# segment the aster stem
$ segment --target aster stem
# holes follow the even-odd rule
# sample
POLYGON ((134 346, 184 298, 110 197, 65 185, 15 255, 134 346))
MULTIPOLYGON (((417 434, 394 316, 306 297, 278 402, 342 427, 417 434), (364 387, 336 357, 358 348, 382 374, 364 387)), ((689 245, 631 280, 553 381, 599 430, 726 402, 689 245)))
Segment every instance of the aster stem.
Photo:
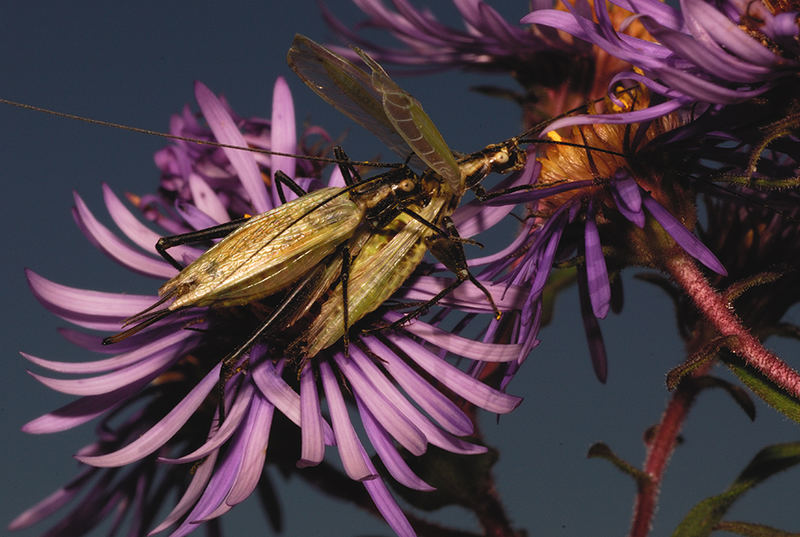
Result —
POLYGON ((725 298, 714 290, 689 255, 681 250, 670 256, 664 256, 663 262, 666 269, 682 289, 692 300, 710 324, 723 336, 735 336, 728 346, 731 351, 738 355, 772 382, 794 397, 800 399, 800 374, 763 346, 759 340, 743 325, 725 298))
MULTIPOLYGON (((640 485, 634 507, 634 514, 629 535, 631 537, 645 537, 650 532, 657 505, 657 501, 666 467, 677 443, 680 432, 698 392, 696 384, 692 382, 682 382, 678 387, 666 407, 657 426, 653 437, 648 444, 648 449, 643 470, 650 480, 640 485)), ((713 363, 709 362, 692 373, 692 377, 696 378, 705 375, 711 368, 713 363)))

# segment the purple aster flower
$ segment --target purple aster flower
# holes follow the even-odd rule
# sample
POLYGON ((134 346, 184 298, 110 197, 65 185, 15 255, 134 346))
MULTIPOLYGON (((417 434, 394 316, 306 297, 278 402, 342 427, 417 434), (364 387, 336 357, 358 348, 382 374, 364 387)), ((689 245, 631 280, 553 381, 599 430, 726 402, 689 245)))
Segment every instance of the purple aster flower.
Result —
MULTIPOLYGON (((97 338, 80 332, 64 331, 66 338, 90 351, 113 355, 101 360, 70 364, 24 355, 34 364, 58 373, 79 375, 73 380, 34 374, 35 379, 55 390, 81 398, 28 424, 25 430, 38 433, 61 431, 129 407, 147 395, 148 407, 111 431, 103 420, 102 439, 76 456, 86 467, 75 482, 17 518, 12 527, 24 527, 47 517, 99 473, 99 482, 55 529, 91 527, 99 516, 89 508, 98 496, 106 498, 104 509, 125 505, 149 515, 142 520, 149 523, 157 506, 140 492, 147 488, 183 490, 183 497, 156 530, 179 524, 173 535, 184 535, 231 509, 258 488, 268 452, 276 449, 269 440, 275 409, 299 427, 300 449, 298 468, 321 464, 327 446, 335 446, 347 477, 362 482, 378 510, 399 536, 415 533, 377 471, 359 434, 360 427, 391 478, 408 487, 422 491, 433 488, 413 472, 400 453, 423 454, 429 444, 456 454, 479 454, 487 448, 464 440, 474 429, 463 403, 501 415, 514 409, 521 400, 482 383, 480 363, 501 364, 517 360, 523 346, 486 343, 444 332, 434 323, 418 321, 401 329, 363 333, 351 340, 348 357, 337 344, 321 351, 300 370, 281 354, 280 333, 261 337, 248 351, 247 365, 224 379, 224 393, 219 390, 223 361, 264 319, 264 306, 255 303, 245 306, 186 309, 110 346, 102 346, 97 338), (461 368, 444 359, 450 352, 463 358, 461 368), (174 477, 189 468, 184 463, 199 465, 193 476, 174 477), (350 419, 353 403, 361 424, 350 419), (147 475, 139 478, 136 468, 146 468, 147 475), (115 474, 126 477, 112 483, 115 474), (164 388, 173 381, 180 387, 164 388)), ((131 198, 147 218, 172 234, 201 229, 248 214, 263 213, 281 204, 271 172, 282 170, 304 187, 318 188, 318 167, 309 161, 178 141, 155 156, 164 176, 158 194, 131 198)), ((171 123, 172 134, 288 153, 297 152, 292 99, 285 81, 277 80, 271 121, 239 118, 204 85, 196 85, 196 96, 206 127, 187 109, 171 123)), ((158 235, 131 213, 109 187, 103 187, 108 213, 130 244, 100 223, 77 195, 74 216, 85 236, 114 260, 131 270, 163 280, 174 276, 176 269, 154 254, 158 235)), ((151 306, 158 298, 69 288, 29 271, 28 278, 34 294, 47 309, 81 328, 116 333, 124 321, 151 306)), ((401 303, 434 297, 447 282, 423 274, 410 280, 393 298, 401 303)), ((492 312, 479 290, 464 285, 445 298, 443 305, 475 313, 492 312)), ((520 287, 486 284, 502 312, 520 308, 525 294, 520 287)), ((466 236, 509 212, 507 207, 460 213, 466 236)), ((186 245, 171 250, 180 261, 191 262, 203 252, 186 245)), ((385 308, 364 321, 380 324, 397 320, 401 315, 385 308)), ((341 172, 335 168, 328 185, 343 186, 341 172)), ((483 338, 491 341, 491 324, 483 338)), ((311 128, 305 135, 325 133, 311 128)))
MULTIPOLYGON (((536 342, 535 336, 542 314, 541 296, 553 267, 558 264, 576 264, 583 318, 595 371, 599 379, 605 380, 607 372, 606 356, 597 320, 605 317, 619 294, 614 287, 622 285, 616 275, 622 267, 634 264, 659 268, 659 257, 676 248, 681 249, 715 272, 725 274, 725 269, 716 257, 692 232, 696 218, 691 192, 683 192, 670 175, 673 168, 652 156, 660 154, 653 141, 685 123, 686 117, 674 114, 647 123, 630 125, 600 124, 573 127, 570 136, 564 140, 577 146, 553 145, 541 146, 537 158, 512 186, 527 185, 531 187, 493 199, 490 204, 504 205, 525 202, 530 204, 530 212, 516 246, 505 258, 493 260, 481 276, 512 285, 530 284, 529 300, 522 312, 523 358, 536 342)), ((630 109, 647 106, 647 95, 639 93, 626 96, 630 109)), ((518 362, 507 372, 506 381, 514 372, 518 362)), ((551 139, 563 138, 553 133, 551 139)))
MULTIPOLYGON (((604 95, 612 75, 631 66, 599 49, 565 34, 545 27, 526 27, 506 20, 488 4, 479 0, 460 0, 452 2, 462 18, 464 29, 453 28, 438 21, 430 10, 416 8, 405 0, 394 0, 389 8, 382 0, 362 0, 354 2, 367 16, 367 20, 355 25, 345 25, 325 10, 326 22, 349 44, 357 44, 385 64, 395 64, 415 73, 457 68, 493 73, 507 73, 521 84, 521 91, 486 84, 474 89, 515 100, 523 106, 528 124, 537 123, 584 104, 588 98, 598 98, 604 95), (371 29, 394 35, 403 45, 399 48, 386 48, 363 36, 371 29)), ((357 60, 351 49, 334 47, 339 53, 357 60)))
MULTIPOLYGON (((596 116, 590 121, 642 121, 694 103, 731 104, 752 98, 783 82, 795 85, 800 65, 800 28, 797 10, 787 3, 765 5, 760 3, 740 0, 712 3, 701 0, 681 0, 679 10, 657 0, 620 0, 613 3, 633 13, 631 17, 619 23, 610 17, 605 3, 577 0, 575 4, 565 3, 566 11, 539 8, 523 18, 521 22, 556 28, 599 47, 616 57, 635 66, 637 70, 617 74, 611 81, 611 89, 624 81, 644 84, 654 93, 664 97, 664 101, 649 109, 616 116, 596 116), (646 29, 650 36, 631 35, 627 27, 635 20, 646 29)), ((573 119, 569 122, 556 124, 553 128, 577 122, 573 119)))
POLYGON ((547 37, 554 38, 555 32, 533 33, 515 23, 509 23, 493 8, 481 0, 469 0, 452 2, 462 18, 464 29, 457 29, 441 23, 429 9, 417 9, 407 0, 395 0, 391 2, 394 9, 387 7, 382 0, 354 0, 355 5, 367 15, 368 19, 355 25, 346 25, 334 17, 329 10, 323 8, 323 15, 330 26, 350 43, 354 43, 366 49, 381 62, 409 66, 422 71, 437 70, 443 67, 466 67, 496 71, 509 70, 520 64, 529 63, 536 54, 549 48, 547 37), (408 48, 388 48, 379 46, 359 35, 359 30, 373 28, 389 32, 408 48))

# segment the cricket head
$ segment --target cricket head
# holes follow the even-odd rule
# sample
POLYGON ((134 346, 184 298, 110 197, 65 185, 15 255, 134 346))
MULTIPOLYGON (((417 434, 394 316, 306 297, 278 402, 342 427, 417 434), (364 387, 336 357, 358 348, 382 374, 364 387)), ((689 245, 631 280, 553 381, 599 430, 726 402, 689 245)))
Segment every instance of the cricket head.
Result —
POLYGON ((480 183, 489 173, 509 174, 523 169, 527 161, 527 155, 525 149, 521 147, 517 139, 512 139, 507 141, 487 146, 481 150, 464 157, 459 163, 464 179, 465 188, 469 189, 480 183))

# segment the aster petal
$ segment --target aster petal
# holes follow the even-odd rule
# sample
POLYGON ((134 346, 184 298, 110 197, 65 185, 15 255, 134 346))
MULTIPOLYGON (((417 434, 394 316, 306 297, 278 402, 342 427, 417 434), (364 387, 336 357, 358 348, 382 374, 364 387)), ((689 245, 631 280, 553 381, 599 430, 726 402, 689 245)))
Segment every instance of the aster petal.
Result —
POLYGON ((668 211, 651 197, 647 195, 643 201, 645 206, 653 216, 670 236, 688 253, 710 269, 722 275, 727 275, 727 271, 719 260, 705 245, 668 211))
POLYGON ((155 252, 154 247, 159 238, 159 236, 141 222, 129 211, 106 183, 102 184, 103 197, 109 214, 114 222, 128 238, 143 250, 151 252, 155 252))
POLYGON ((43 415, 23 425, 21 430, 29 434, 46 434, 65 431, 83 424, 108 411, 137 392, 152 379, 146 378, 139 382, 133 383, 118 390, 102 395, 82 397, 58 409, 43 415))
MULTIPOLYGON (((479 313, 493 313, 494 311, 482 291, 471 282, 466 282, 450 292, 437 303, 441 306, 479 313)), ((491 296, 500 311, 510 311, 521 308, 527 290, 519 286, 511 287, 502 284, 495 284, 484 281, 482 283, 491 296)), ((412 301, 426 301, 431 299, 440 291, 453 282, 451 278, 421 277, 412 281, 404 291, 403 298, 412 301)))
POLYGON ((77 223, 81 230, 93 244, 99 248, 108 256, 132 271, 148 276, 166 279, 174 275, 176 269, 167 263, 145 254, 133 248, 118 238, 95 218, 81 198, 75 193, 75 206, 74 215, 77 223))
POLYGON ((401 413, 399 409, 378 390, 355 364, 352 360, 347 359, 342 355, 338 353, 333 356, 337 364, 351 385, 353 390, 373 413, 387 432, 412 454, 419 456, 426 451, 427 443, 424 435, 408 418, 401 413))
POLYGON ((346 473, 351 479, 360 481, 373 480, 377 477, 377 473, 370 466, 369 459, 362 454, 362 448, 354 430, 342 395, 337 384, 336 378, 328 362, 320 362, 320 374, 330 413, 335 438, 341 460, 346 473))
POLYGON ((132 364, 126 367, 107 374, 93 377, 74 379, 59 379, 43 376, 29 371, 30 375, 43 384, 56 391, 73 395, 96 395, 108 393, 145 378, 150 378, 161 373, 170 367, 179 357, 171 348, 155 353, 142 362, 132 364))
POLYGON ((522 402, 521 398, 509 395, 498 391, 473 378, 434 354, 424 347, 406 338, 399 337, 395 334, 389 334, 387 338, 404 351, 423 369, 454 392, 475 405, 488 411, 503 414, 510 412, 522 402))
POLYGON ((471 420, 461 409, 435 388, 386 346, 374 337, 362 337, 362 339, 375 354, 381 359, 384 366, 392 377, 420 407, 446 430, 460 436, 471 434, 474 426, 471 420))
POLYGON ((84 315, 90 315, 100 311, 104 312, 105 317, 115 319, 118 327, 121 320, 141 311, 152 304, 158 297, 146 295, 125 295, 114 293, 108 293, 70 287, 50 281, 27 268, 26 275, 30 286, 35 296, 47 307, 62 308, 74 313, 84 315))
POLYGON ((128 366, 145 359, 151 359, 153 355, 172 351, 176 347, 182 346, 183 341, 192 337, 191 331, 179 331, 141 346, 132 351, 115 356, 107 359, 83 362, 64 362, 41 359, 23 352, 19 353, 26 359, 39 366, 56 372, 77 374, 84 373, 98 373, 128 366))
MULTIPOLYGON (((688 28, 696 37, 707 36, 721 47, 733 54, 752 62, 767 65, 774 65, 779 58, 760 43, 744 32, 714 6, 698 0, 681 0, 681 11, 684 16, 688 28)), ((704 64, 705 69, 712 66, 704 64)), ((763 70, 765 75, 768 71, 767 68, 763 70)), ((758 68, 754 65, 753 70, 758 68)))
POLYGON ((356 402, 366 433, 382 462, 391 475, 401 484, 415 490, 431 491, 435 489, 414 473, 395 449, 389 436, 383 428, 357 395, 355 396, 356 402))
POLYGON ((584 237, 588 290, 594 314, 597 318, 603 319, 608 314, 611 292, 607 269, 600 239, 595 220, 591 215, 586 220, 584 237))
POLYGON ((177 522, 195 503, 202 494, 214 471, 219 451, 214 451, 198 466, 193 474, 192 479, 178 503, 158 526, 147 534, 151 536, 162 531, 177 522))
POLYGON ((307 367, 302 370, 300 381, 301 454, 296 466, 300 468, 317 465, 324 459, 325 443, 333 444, 333 438, 329 442, 323 435, 323 424, 327 426, 321 414, 317 389, 312 368, 307 367))
POLYGON ((219 465, 215 468, 210 480, 203 493, 183 523, 169 537, 181 537, 188 534, 197 529, 199 523, 207 521, 228 511, 231 508, 223 503, 225 497, 232 488, 241 463, 242 445, 243 439, 240 435, 236 435, 235 440, 226 450, 224 456, 219 465))
POLYGON ((72 323, 93 330, 104 330, 109 331, 118 330, 123 320, 153 304, 159 298, 139 295, 123 295, 70 287, 53 282, 37 274, 30 269, 26 269, 25 273, 34 296, 47 310, 72 323))
MULTIPOLYGON (((405 398, 395 386, 379 369, 375 363, 358 349, 353 349, 351 356, 354 361, 375 386, 377 390, 384 394, 387 399, 423 433, 428 442, 436 446, 455 453, 464 453, 468 454, 485 452, 486 448, 462 441, 444 432, 436 426, 405 398)), ((374 419, 374 414, 370 414, 374 419)))
MULTIPOLYGON (((367 480, 362 482, 373 501, 376 507, 388 524, 395 532, 400 537, 416 537, 416 533, 411 526, 402 510, 392 496, 382 479, 381 478, 367 480)), ((359 445, 361 457, 365 460, 368 471, 374 475, 378 475, 368 456, 361 446, 359 445)))
POLYGON ((252 493, 261 477, 266 455, 270 431, 275 407, 258 393, 256 393, 249 411, 247 422, 242 433, 245 439, 244 452, 240 469, 240 474, 237 478, 234 485, 226 498, 225 503, 232 506, 243 501, 252 493))
POLYGON ((195 173, 190 173, 188 180, 188 184, 194 206, 207 215, 217 224, 228 222, 230 218, 224 203, 207 183, 204 179, 195 173))
POLYGON ((633 223, 639 228, 643 228, 645 221, 645 216, 642 207, 642 200, 639 187, 635 180, 626 173, 621 177, 618 171, 612 184, 612 194, 618 210, 624 217, 633 223))
MULTIPOLYGON (((424 322, 418 321, 404 327, 404 330, 417 336, 433 344, 437 347, 466 358, 489 362, 505 362, 515 360, 520 350, 520 345, 514 344, 496 344, 477 341, 450 333, 424 322)), ((393 322, 403 317, 400 313, 390 312, 385 315, 386 321, 393 322)))
POLYGON ((140 459, 154 452, 173 436, 195 412, 218 382, 222 364, 217 364, 165 417, 134 441, 119 450, 101 456, 77 457, 82 462, 93 466, 104 467, 121 466, 140 459))
POLYGON ((580 269, 578 280, 580 305, 582 319, 594 371, 596 376, 601 383, 606 383, 608 372, 608 363, 606 350, 596 314, 592 310, 593 306, 589 296, 590 291, 588 285, 586 272, 580 269))
POLYGON ((14 531, 28 527, 46 518, 68 503, 79 494, 92 476, 96 473, 95 469, 90 468, 84 470, 74 479, 13 519, 8 526, 8 530, 14 531))
MULTIPOLYGON (((296 137, 295 114, 292 96, 286 80, 282 77, 278 77, 273 88, 272 114, 271 121, 271 137, 270 146, 273 151, 291 154, 296 153, 297 148, 296 137)), ((296 174, 296 158, 273 154, 271 167, 273 174, 280 170, 293 179, 296 174)), ((297 197, 293 192, 289 191, 286 195, 287 202, 297 197)), ((280 188, 273 179, 272 189, 280 188)), ((277 190, 273 194, 277 197, 277 190)))
MULTIPOLYGON (((241 147, 246 147, 246 143, 242 135, 225 108, 218 98, 203 83, 195 82, 195 93, 198 104, 210 128, 219 142, 224 144, 241 147)), ((224 147, 223 151, 233 166, 245 190, 249 195, 251 204, 257 213, 262 213, 267 211, 272 207, 267 198, 267 193, 255 160, 248 151, 224 147)))
POLYGON ((251 383, 246 382, 235 395, 235 398, 221 426, 211 434, 204 444, 190 453, 179 458, 161 457, 158 458, 159 462, 174 464, 180 464, 197 461, 205 457, 213 451, 215 451, 227 441, 233 434, 237 432, 242 421, 247 414, 253 398, 254 388, 251 383))

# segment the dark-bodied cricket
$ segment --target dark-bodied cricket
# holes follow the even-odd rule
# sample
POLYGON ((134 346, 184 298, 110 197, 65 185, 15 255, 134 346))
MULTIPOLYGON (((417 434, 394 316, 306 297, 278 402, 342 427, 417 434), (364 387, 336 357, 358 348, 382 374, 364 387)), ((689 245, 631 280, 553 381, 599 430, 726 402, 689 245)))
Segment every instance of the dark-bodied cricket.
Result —
POLYGON ((407 165, 361 181, 349 165, 339 164, 349 186, 318 190, 244 222, 236 222, 193 233, 162 239, 156 249, 182 272, 161 286, 158 303, 127 320, 130 329, 106 339, 106 343, 114 343, 174 312, 189 307, 227 307, 248 304, 291 288, 290 298, 231 356, 236 359, 271 325, 285 327, 293 324, 321 299, 320 311, 291 347, 304 362, 342 338, 347 346, 348 327, 378 307, 398 289, 429 251, 457 275, 456 280, 430 301, 434 303, 464 281, 470 280, 482 290, 496 313, 500 315, 488 291, 467 269, 462 243, 450 219, 467 188, 474 187, 490 172, 509 173, 524 167, 526 154, 516 138, 457 159, 418 102, 397 86, 376 62, 360 51, 373 75, 303 36, 297 36, 287 57, 290 65, 306 84, 340 110, 373 132, 392 149, 407 159, 407 165), (169 246, 221 236, 225 238, 183 269, 165 252, 169 246), (424 169, 420 174, 413 171, 411 165, 424 169))

